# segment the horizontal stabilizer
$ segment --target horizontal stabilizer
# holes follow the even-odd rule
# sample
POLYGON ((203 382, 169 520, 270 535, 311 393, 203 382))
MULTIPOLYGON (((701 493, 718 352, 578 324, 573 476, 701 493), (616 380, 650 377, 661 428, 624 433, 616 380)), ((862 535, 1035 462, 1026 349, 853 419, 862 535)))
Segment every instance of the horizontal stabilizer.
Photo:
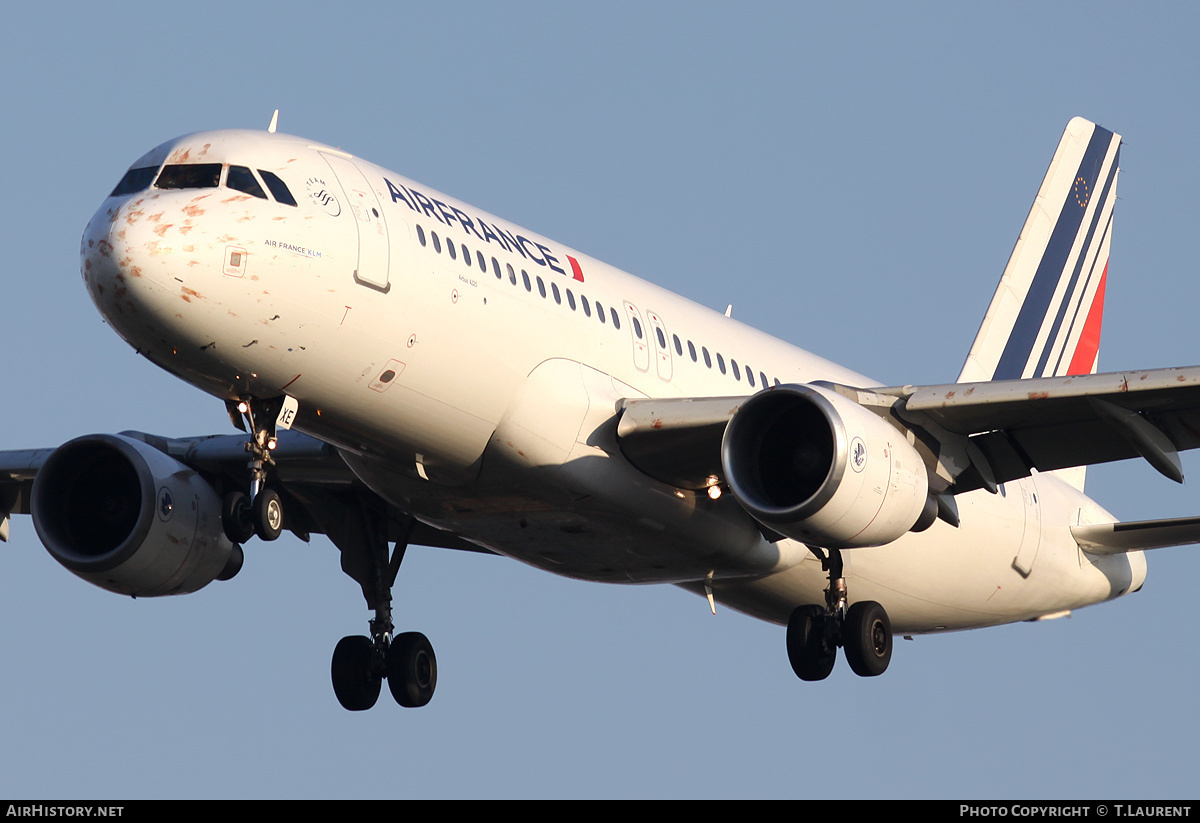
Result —
POLYGON ((1091 554, 1106 555, 1200 543, 1200 517, 1195 516, 1147 521, 1125 522, 1075 526, 1070 529, 1080 548, 1091 554))

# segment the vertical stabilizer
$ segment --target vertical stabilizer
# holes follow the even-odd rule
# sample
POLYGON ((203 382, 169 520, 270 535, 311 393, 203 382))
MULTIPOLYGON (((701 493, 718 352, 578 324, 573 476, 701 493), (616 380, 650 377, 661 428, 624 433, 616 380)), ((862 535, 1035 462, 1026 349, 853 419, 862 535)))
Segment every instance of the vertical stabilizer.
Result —
MULTIPOLYGON (((970 382, 1096 373, 1118 172, 1120 136, 1076 116, 1068 124, 1041 185, 959 377, 959 382, 970 382)), ((1057 473, 1082 491, 1085 470, 1081 467, 1057 473)))
POLYGON ((1095 373, 1118 173, 1120 136, 1078 117, 1069 122, 1045 176, 958 380, 965 382, 1095 373))

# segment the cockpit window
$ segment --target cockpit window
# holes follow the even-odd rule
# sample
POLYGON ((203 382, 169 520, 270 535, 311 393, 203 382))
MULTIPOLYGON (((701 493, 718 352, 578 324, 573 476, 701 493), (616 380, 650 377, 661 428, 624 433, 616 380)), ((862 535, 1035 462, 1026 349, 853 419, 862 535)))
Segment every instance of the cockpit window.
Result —
POLYGON ((202 164, 168 165, 163 168, 155 184, 158 189, 191 189, 214 188, 219 185, 222 166, 217 164, 202 164))
POLYGON ((229 188, 266 200, 267 196, 249 168, 241 166, 230 166, 226 182, 229 188))
POLYGON ((292 195, 288 188, 280 178, 272 172, 259 169, 258 171, 277 202, 293 206, 297 206, 297 202, 292 195))
POLYGON ((112 197, 130 194, 142 191, 148 188, 153 180, 158 170, 157 166, 152 167, 134 168, 127 171, 110 195, 112 197))

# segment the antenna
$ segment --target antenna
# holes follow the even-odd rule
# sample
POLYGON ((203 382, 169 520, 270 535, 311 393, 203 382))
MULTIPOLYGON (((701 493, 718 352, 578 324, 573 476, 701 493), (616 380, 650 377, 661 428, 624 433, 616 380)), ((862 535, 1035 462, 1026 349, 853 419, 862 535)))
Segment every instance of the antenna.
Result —
POLYGON ((727 317, 731 317, 732 308, 732 304, 728 304, 724 314, 727 317))
POLYGON ((279 113, 279 109, 275 109, 270 121, 270 123, 267 129, 268 133, 275 133, 276 131, 279 113))

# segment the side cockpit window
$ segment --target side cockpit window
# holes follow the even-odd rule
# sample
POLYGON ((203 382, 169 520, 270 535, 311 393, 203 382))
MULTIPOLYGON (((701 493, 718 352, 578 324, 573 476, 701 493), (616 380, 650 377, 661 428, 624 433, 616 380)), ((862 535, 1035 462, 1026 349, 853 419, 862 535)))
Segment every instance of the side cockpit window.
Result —
POLYGON ((192 189, 215 188, 219 185, 222 167, 219 163, 201 164, 168 165, 163 168, 155 183, 155 187, 161 189, 192 189))
POLYGON ((259 169, 258 171, 277 202, 293 206, 297 206, 297 202, 292 195, 286 185, 278 176, 271 172, 259 169))
POLYGON ((127 171, 109 196, 114 197, 136 193, 147 189, 153 181, 158 170, 157 165, 152 167, 132 168, 127 171))
POLYGON ((227 187, 245 193, 264 200, 268 199, 260 184, 248 167, 240 166, 230 166, 227 178, 227 187))

